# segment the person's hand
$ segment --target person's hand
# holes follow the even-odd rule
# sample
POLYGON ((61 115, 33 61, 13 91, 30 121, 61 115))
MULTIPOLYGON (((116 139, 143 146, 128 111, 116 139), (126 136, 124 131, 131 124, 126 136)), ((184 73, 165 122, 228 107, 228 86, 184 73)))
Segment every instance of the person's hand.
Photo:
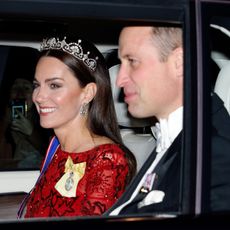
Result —
POLYGON ((17 118, 12 121, 11 128, 13 131, 17 131, 29 136, 32 134, 33 130, 33 125, 31 121, 24 116, 23 115, 20 111, 17 111, 18 117, 19 118, 17 118))

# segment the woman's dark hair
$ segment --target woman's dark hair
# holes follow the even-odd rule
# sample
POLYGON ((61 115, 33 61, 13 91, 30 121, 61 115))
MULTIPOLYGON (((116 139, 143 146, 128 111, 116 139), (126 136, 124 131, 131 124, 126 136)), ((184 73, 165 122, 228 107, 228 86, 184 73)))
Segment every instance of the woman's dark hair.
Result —
MULTIPOLYGON (((129 168, 129 174, 127 178, 127 185, 136 173, 136 161, 134 155, 127 148, 122 141, 115 111, 110 80, 109 73, 105 60, 103 56, 97 48, 90 42, 84 39, 71 39, 67 37, 63 41, 67 46, 65 50, 61 49, 52 49, 42 50, 41 57, 45 56, 49 56, 54 57, 58 59, 68 66, 78 80, 81 87, 85 87, 88 83, 92 82, 96 83, 97 87, 97 91, 95 97, 89 104, 87 121, 89 130, 94 134, 108 137, 120 146, 124 151, 128 160, 129 168), (75 43, 77 51, 76 57, 74 53, 71 53, 69 45, 75 43), (89 62, 88 61, 92 60, 94 64, 96 60, 96 65, 95 69, 90 68, 89 62), (87 55, 86 57, 83 55, 87 55)), ((54 41, 59 41, 59 39, 55 39, 54 41)))

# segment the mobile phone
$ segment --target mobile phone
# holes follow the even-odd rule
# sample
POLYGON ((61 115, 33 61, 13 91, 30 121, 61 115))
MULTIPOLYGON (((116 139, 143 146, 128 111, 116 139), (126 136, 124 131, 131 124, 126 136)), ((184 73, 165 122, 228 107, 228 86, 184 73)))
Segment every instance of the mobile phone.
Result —
POLYGON ((27 104, 26 100, 22 99, 15 99, 17 100, 12 100, 11 105, 12 118, 13 120, 18 118, 19 117, 18 110, 21 114, 22 112, 22 115, 26 117, 27 115, 27 104))

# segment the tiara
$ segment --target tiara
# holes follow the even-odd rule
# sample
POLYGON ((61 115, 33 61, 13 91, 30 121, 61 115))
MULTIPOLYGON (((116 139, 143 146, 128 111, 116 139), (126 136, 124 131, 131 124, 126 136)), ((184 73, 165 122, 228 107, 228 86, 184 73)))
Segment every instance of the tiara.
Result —
POLYGON ((66 38, 65 36, 64 38, 61 42, 59 39, 60 38, 55 38, 43 39, 43 40, 40 47, 40 51, 47 50, 61 50, 65 52, 70 54, 76 58, 83 61, 84 64, 93 71, 96 69, 98 57, 97 57, 94 59, 88 57, 89 53, 90 54, 89 50, 86 54, 83 53, 83 49, 81 45, 80 46, 81 40, 79 39, 77 43, 73 42, 68 44, 65 40, 66 38))

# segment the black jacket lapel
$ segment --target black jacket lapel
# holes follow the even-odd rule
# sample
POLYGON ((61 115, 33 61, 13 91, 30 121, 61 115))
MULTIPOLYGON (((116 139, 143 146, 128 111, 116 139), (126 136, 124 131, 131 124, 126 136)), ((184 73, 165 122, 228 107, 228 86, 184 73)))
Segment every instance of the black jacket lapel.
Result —
POLYGON ((179 155, 181 150, 181 146, 182 132, 180 132, 180 133, 176 138, 157 165, 154 171, 156 174, 154 182, 152 189, 156 189, 161 181, 161 178, 165 178, 164 177, 171 165, 174 161, 176 157, 177 156, 179 155))
POLYGON ((134 192, 140 181, 145 173, 151 165, 154 160, 156 156, 156 151, 154 150, 147 159, 142 167, 138 173, 133 179, 129 186, 127 188, 123 195, 119 198, 119 200, 104 214, 106 215, 108 214, 122 204, 130 199, 130 198, 134 192))

